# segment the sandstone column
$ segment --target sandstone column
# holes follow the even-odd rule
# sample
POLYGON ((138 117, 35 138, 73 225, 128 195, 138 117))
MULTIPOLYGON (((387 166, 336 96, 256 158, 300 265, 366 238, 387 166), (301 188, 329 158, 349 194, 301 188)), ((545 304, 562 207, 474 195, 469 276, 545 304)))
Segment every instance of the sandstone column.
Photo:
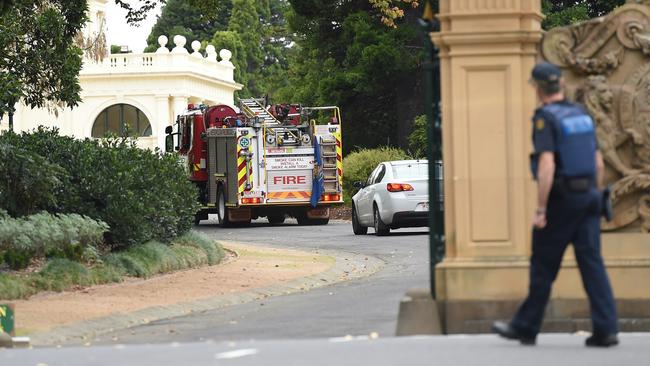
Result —
POLYGON ((535 63, 538 43, 542 37, 540 0, 440 0, 441 31, 431 36, 440 51, 442 88, 442 104, 445 181, 446 258, 438 267, 437 296, 444 303, 447 332, 485 331, 489 320, 479 324, 473 321, 506 315, 525 294, 528 281, 528 257, 530 250, 530 219, 535 207, 535 192, 528 166, 528 155, 531 151, 530 117, 536 105, 534 90, 527 83, 530 72, 535 63))

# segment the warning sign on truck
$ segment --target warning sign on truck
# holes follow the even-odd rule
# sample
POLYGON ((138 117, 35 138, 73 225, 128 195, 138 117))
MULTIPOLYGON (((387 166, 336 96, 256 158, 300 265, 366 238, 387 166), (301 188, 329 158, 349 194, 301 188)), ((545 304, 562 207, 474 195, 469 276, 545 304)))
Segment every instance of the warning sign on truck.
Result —
POLYGON ((268 189, 269 192, 278 191, 282 191, 286 192, 291 191, 311 191, 312 185, 312 170, 301 170, 297 171, 269 171, 267 179, 268 189))
POLYGON ((313 169, 314 164, 314 160, 312 156, 285 156, 283 157, 277 157, 267 158, 267 170, 298 170, 313 169))

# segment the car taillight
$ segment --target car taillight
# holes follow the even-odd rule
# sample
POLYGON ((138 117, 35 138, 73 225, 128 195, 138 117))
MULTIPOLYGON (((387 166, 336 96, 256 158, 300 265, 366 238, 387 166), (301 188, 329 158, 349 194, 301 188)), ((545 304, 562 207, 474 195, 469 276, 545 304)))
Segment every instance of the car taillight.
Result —
POLYGON ((410 184, 394 183, 388 183, 387 186, 387 191, 392 192, 413 191, 414 189, 410 184))
POLYGON ((334 201, 339 201, 340 199, 340 195, 338 194, 326 194, 321 197, 321 201, 329 202, 334 201))

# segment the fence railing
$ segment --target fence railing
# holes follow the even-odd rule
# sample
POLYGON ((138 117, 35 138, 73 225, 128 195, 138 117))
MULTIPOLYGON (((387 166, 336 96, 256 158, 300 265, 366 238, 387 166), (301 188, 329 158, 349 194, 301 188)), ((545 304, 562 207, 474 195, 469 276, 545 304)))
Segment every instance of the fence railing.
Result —
POLYGON ((203 76, 233 82, 234 66, 230 60, 232 56, 231 51, 224 49, 220 50, 218 56, 215 48, 211 45, 206 46, 204 53, 200 52, 201 43, 195 40, 192 44, 193 53, 189 53, 185 48, 185 38, 177 35, 174 39, 175 47, 170 51, 165 46, 168 38, 164 36, 159 37, 160 48, 154 53, 147 53, 135 54, 131 53, 119 54, 111 54, 102 61, 98 63, 86 59, 81 75, 88 75, 109 73, 113 74, 120 73, 128 74, 139 73, 174 73, 191 72, 203 76))

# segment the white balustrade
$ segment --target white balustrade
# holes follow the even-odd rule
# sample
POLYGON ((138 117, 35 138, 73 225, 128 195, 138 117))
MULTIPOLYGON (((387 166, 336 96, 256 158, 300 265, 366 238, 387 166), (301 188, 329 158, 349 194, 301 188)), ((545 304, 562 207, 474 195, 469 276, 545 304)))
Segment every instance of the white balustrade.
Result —
POLYGON ((189 72, 233 83, 234 66, 231 61, 232 54, 230 50, 223 49, 219 51, 220 61, 217 61, 217 53, 214 46, 208 45, 205 50, 205 57, 200 53, 201 42, 193 41, 191 45, 194 52, 190 54, 185 47, 186 41, 185 37, 179 35, 173 36, 174 47, 171 52, 166 46, 168 41, 167 36, 161 35, 158 39, 159 47, 155 53, 146 53, 136 54, 132 53, 120 54, 110 54, 102 63, 94 63, 87 59, 80 75, 115 74, 185 73, 189 72))

